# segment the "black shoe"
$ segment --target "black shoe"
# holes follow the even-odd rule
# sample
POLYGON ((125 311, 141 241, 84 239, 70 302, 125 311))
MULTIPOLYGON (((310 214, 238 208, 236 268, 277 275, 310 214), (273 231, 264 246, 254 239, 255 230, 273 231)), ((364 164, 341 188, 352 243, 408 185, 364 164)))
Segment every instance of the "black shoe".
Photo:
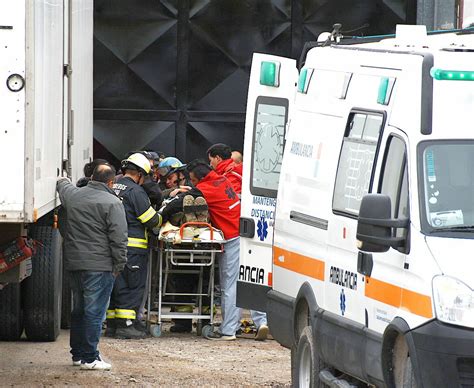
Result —
POLYGON ((127 327, 119 327, 116 329, 115 338, 120 339, 143 339, 148 337, 147 333, 143 331, 137 330, 137 329, 133 324, 127 327))
POLYGON ((146 322, 139 320, 134 320, 133 324, 136 329, 140 331, 147 332, 146 322))
POLYGON ((174 321, 174 325, 170 327, 170 332, 175 333, 188 333, 192 332, 192 321, 190 320, 184 320, 180 321, 174 321))
POLYGON ((107 327, 105 331, 104 336, 107 337, 111 338, 115 337, 116 332, 116 328, 114 327, 107 327))
POLYGON ((116 328, 116 323, 115 319, 107 319, 106 322, 106 329, 104 335, 106 337, 112 338, 115 336, 116 328))

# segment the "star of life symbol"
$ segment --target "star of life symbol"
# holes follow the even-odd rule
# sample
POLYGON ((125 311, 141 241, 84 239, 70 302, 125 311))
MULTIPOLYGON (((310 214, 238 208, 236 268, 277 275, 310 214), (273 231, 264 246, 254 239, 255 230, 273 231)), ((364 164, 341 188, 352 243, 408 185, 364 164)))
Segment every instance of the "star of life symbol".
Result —
POLYGON ((346 298, 344 293, 344 289, 341 289, 340 300, 340 307, 343 317, 346 309, 346 298))
POLYGON ((261 217, 258 222, 257 225, 257 234, 260 240, 260 241, 264 241, 266 238, 268 234, 268 223, 265 219, 265 217, 261 217))

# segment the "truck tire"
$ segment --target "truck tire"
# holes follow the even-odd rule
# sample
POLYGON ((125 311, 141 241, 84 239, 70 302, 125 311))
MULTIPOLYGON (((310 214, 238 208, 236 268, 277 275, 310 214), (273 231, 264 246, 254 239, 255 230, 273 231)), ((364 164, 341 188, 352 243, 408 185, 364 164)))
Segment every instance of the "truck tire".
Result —
POLYGON ((0 341, 15 341, 19 339, 23 331, 23 323, 21 305, 21 292, 20 283, 11 283, 1 290, 0 291, 0 341))
POLYGON ((31 230, 30 237, 39 242, 36 253, 32 259, 32 275, 24 281, 24 320, 26 336, 29 340, 36 341, 55 341, 60 331, 62 284, 62 261, 61 238, 58 230, 48 225, 34 225, 31 230))
POLYGON ((301 333, 297 346, 292 352, 292 358, 291 363, 292 369, 291 373, 292 377, 292 386, 300 388, 317 388, 326 386, 320 382, 319 375, 320 371, 324 368, 324 363, 322 363, 317 352, 313 338, 312 331, 310 326, 306 326, 301 333))
POLYGON ((62 291, 61 317, 61 329, 70 329, 71 321, 72 299, 72 293, 70 285, 69 278, 67 271, 63 267, 62 291))

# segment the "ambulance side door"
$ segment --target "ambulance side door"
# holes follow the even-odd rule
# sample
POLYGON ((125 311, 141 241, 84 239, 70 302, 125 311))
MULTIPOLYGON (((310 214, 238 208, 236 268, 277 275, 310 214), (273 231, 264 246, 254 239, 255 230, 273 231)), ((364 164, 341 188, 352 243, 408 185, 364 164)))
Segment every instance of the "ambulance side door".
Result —
POLYGON ((239 278, 237 286, 237 306, 262 311, 266 311, 266 294, 272 286, 272 255, 273 229, 278 185, 288 123, 295 96, 298 73, 295 60, 274 56, 255 53, 253 57, 249 86, 245 127, 243 172, 240 228, 241 244, 239 278))
MULTIPOLYGON (((402 291, 406 281, 407 257, 407 247, 403 246, 397 249, 391 248, 386 252, 380 253, 371 253, 359 252, 359 270, 365 277, 365 291, 367 314, 367 327, 379 333, 383 333, 387 325, 397 316, 402 300, 402 291)), ((372 191, 390 196, 391 201, 391 219, 410 219, 409 201, 408 142, 404 133, 388 126, 384 140, 385 150, 380 155, 380 171, 379 178, 372 191)), ((410 229, 402 228, 393 228, 394 237, 406 237, 410 229)))

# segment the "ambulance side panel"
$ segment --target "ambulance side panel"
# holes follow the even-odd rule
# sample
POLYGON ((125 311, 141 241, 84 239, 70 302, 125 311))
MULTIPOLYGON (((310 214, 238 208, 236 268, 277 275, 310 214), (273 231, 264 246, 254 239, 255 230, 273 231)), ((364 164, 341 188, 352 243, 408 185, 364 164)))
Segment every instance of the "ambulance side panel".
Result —
POLYGON ((276 199, 287 126, 293 102, 297 77, 296 61, 286 58, 260 54, 254 54, 253 59, 249 87, 244 145, 244 161, 242 186, 240 231, 241 239, 239 279, 237 285, 237 304, 241 307, 262 311, 266 310, 266 295, 272 284, 272 246, 276 199), (279 73, 277 86, 262 85, 261 78, 265 63, 278 63, 279 73))
MULTIPOLYGON (((308 321, 312 326, 319 352, 329 364, 363 380, 377 384, 383 381, 382 350, 384 329, 399 318, 412 329, 433 318, 430 281, 436 270, 428 253, 412 268, 406 252, 392 249, 385 254, 365 254, 358 251, 356 241, 358 209, 363 195, 372 192, 393 193, 393 199, 399 201, 396 216, 410 216, 409 186, 414 165, 407 137, 403 131, 389 126, 394 111, 394 122, 403 123, 407 129, 419 135, 422 125, 421 93, 426 59, 416 54, 400 53, 390 55, 386 53, 326 48, 310 50, 305 66, 313 72, 307 94, 298 94, 292 119, 283 161, 277 205, 273 263, 273 290, 269 292, 268 317, 273 336, 284 345, 290 347, 295 345, 304 320, 306 306, 309 314, 308 321), (419 268, 422 261, 428 273, 427 278, 419 268), (363 266, 364 261, 372 264, 370 270, 363 266), (389 158, 394 170, 384 163, 389 158)), ((413 247, 419 254, 422 247, 417 244, 413 247)))

